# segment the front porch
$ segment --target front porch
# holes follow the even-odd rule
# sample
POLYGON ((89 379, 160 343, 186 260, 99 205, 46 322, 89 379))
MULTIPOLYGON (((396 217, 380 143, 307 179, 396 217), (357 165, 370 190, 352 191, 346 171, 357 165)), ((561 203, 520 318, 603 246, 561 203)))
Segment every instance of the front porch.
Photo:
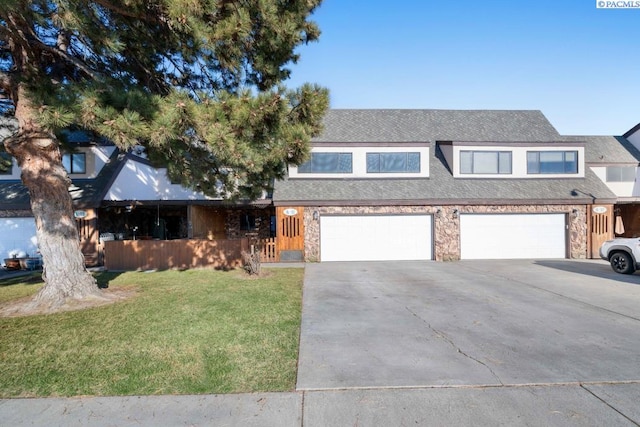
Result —
POLYGON ((86 232, 88 222, 84 218, 77 223, 86 231, 81 235, 87 236, 82 245, 86 260, 97 260, 109 270, 134 270, 206 268, 227 269, 237 268, 243 265, 242 253, 259 251, 263 263, 287 261, 304 261, 303 241, 304 231, 302 218, 303 209, 283 209, 270 206, 235 206, 136 204, 130 203, 104 207, 96 211, 94 223, 100 231, 86 232))

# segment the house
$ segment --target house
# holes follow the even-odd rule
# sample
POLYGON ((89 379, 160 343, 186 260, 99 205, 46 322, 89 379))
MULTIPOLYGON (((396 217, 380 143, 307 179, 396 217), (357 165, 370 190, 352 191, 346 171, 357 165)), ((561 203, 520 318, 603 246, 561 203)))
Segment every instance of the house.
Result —
MULTIPOLYGON (((622 217, 627 234, 640 231, 629 218, 640 192, 628 179, 636 173, 640 151, 640 131, 620 137, 561 136, 540 111, 476 110, 332 110, 325 116, 323 133, 312 140, 311 159, 303 165, 289 167, 288 177, 275 183, 273 193, 255 201, 225 202, 170 182, 164 169, 153 166, 139 149, 124 154, 106 141, 96 141, 81 131, 69 136, 76 149, 65 154, 64 163, 70 173, 76 218, 87 263, 117 269, 189 267, 206 265, 224 268, 240 265, 240 251, 260 248, 264 261, 416 260, 446 260, 493 258, 596 258, 600 243, 614 236, 614 217, 622 217)), ((2 258, 17 252, 32 253, 38 249, 27 196, 15 165, 11 173, 0 176, 0 229, 2 258)))
MULTIPOLYGON (((230 203, 220 198, 216 199, 170 182, 165 169, 154 167, 140 150, 124 153, 107 141, 97 140, 89 133, 76 131, 66 136, 72 151, 63 154, 63 163, 72 180, 71 193, 81 246, 87 266, 104 265, 111 269, 183 268, 205 266, 232 268, 242 264, 242 251, 250 251, 253 240, 261 238, 268 243, 265 247, 266 258, 273 255, 273 246, 269 239, 273 236, 271 200, 265 197, 259 200, 230 203)), ((20 172, 14 160, 13 166, 0 177, 0 260, 13 257, 27 257, 38 252, 35 225, 31 211, 28 192, 20 180, 20 172)))
POLYGON ((587 258, 597 254, 598 241, 612 236, 611 230, 591 231, 590 225, 604 215, 609 223, 617 196, 586 163, 593 145, 585 139, 561 137, 540 111, 380 110, 332 110, 326 115, 324 133, 313 140, 312 157, 308 164, 290 167, 288 179, 275 183, 273 204, 284 211, 303 211, 304 246, 299 248, 307 261, 372 260, 446 260, 492 258, 587 258))
POLYGON ((587 142, 589 148, 586 161, 589 166, 616 196, 616 204, 614 208, 615 222, 613 226, 616 236, 627 237, 640 237, 640 179, 638 166, 640 161, 640 123, 622 136, 582 136, 568 137, 568 139, 579 139, 587 142))

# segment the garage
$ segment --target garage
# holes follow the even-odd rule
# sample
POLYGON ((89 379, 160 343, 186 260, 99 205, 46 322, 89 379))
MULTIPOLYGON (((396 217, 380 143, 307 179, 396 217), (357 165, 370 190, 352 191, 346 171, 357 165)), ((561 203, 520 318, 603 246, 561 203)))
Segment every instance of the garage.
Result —
POLYGON ((320 221, 320 255, 321 261, 371 261, 394 260, 432 260, 432 215, 349 215, 347 216, 321 216, 320 221))
POLYGON ((460 214, 460 223, 461 259, 520 259, 543 258, 566 258, 566 214, 460 214))
POLYGON ((34 218, 0 218, 0 236, 3 236, 0 240, 0 259, 8 258, 14 255, 21 256, 28 254, 33 254, 38 250, 37 245, 36 230, 34 218))

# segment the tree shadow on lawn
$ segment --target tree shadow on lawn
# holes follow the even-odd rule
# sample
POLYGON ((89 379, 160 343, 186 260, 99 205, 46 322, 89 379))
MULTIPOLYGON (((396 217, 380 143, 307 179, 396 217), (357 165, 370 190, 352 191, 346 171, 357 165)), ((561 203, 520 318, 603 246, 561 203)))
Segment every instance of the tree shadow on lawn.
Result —
MULTIPOLYGON (((20 284, 29 285, 38 285, 43 283, 42 276, 42 270, 36 270, 34 271, 0 272, 0 287, 3 287, 20 284)), ((93 275, 97 282, 99 288, 104 289, 108 288, 111 281, 116 279, 120 275, 125 272, 95 272, 93 275)))
MULTIPOLYGON (((9 317, 19 317, 48 314, 53 314, 62 312, 89 309, 114 303, 132 298, 137 294, 136 290, 129 287, 108 289, 110 282, 119 276, 123 272, 94 272, 93 274, 99 287, 102 291, 100 295, 83 298, 68 298, 61 303, 43 304, 34 298, 35 294, 16 298, 0 303, 0 318, 9 317)), ((18 274, 4 280, 0 279, 0 289, 15 285, 39 285, 43 283, 41 272, 30 272, 26 274, 18 274)))
POLYGON ((0 287, 4 287, 18 284, 33 285, 37 285, 42 283, 42 277, 41 279, 42 272, 41 270, 37 271, 28 271, 8 272, 4 271, 0 272, 0 287))
POLYGON ((633 274, 629 275, 620 274, 613 271, 608 263, 604 261, 601 263, 595 262, 568 260, 536 260, 535 264, 555 269, 601 278, 614 280, 618 282, 623 282, 638 285, 640 285, 640 270, 633 274))

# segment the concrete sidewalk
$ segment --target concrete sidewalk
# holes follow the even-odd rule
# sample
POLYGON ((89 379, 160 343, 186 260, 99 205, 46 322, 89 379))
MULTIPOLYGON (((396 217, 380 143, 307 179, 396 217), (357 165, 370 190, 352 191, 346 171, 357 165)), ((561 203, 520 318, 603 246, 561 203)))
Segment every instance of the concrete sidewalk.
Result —
POLYGON ((629 384, 585 384, 484 387, 446 387, 411 389, 371 389, 325 390, 283 393, 187 396, 152 396, 51 399, 20 399, 0 400, 0 426, 27 426, 235 426, 314 427, 337 426, 443 426, 448 425, 465 426, 499 425, 520 426, 640 426, 640 383, 629 384))

